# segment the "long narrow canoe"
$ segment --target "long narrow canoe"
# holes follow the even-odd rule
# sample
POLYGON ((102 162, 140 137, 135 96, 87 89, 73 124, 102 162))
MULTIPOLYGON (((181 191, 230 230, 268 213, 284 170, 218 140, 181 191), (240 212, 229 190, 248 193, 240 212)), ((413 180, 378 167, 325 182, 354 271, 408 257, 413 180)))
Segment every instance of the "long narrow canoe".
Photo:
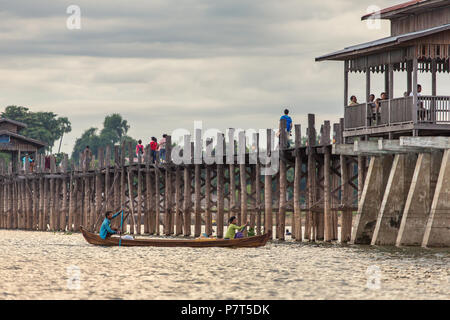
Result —
MULTIPOLYGON (((264 246, 271 237, 271 233, 270 232, 263 235, 244 238, 227 240, 219 239, 197 239, 138 239, 132 240, 122 239, 121 246, 144 246, 167 247, 193 247, 197 248, 206 247, 230 247, 234 248, 241 247, 257 247, 264 246)), ((119 237, 110 237, 103 239, 97 234, 89 232, 80 226, 80 229, 86 241, 91 244, 105 246, 119 246, 119 237)))

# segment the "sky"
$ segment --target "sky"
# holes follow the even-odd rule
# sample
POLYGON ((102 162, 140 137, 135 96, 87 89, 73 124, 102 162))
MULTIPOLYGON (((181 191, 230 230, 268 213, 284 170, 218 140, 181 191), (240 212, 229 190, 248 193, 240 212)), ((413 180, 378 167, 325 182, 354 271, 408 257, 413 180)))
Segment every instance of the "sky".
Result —
MULTIPOLYGON (((343 114, 343 62, 315 62, 314 58, 352 45, 377 39, 390 35, 389 22, 383 21, 378 29, 369 28, 361 18, 372 5, 383 8, 402 2, 402 0, 323 0, 317 1, 295 0, 129 0, 125 1, 111 0, 20 0, 8 1, 0 0, 0 111, 8 105, 23 105, 33 111, 52 111, 61 116, 67 116, 72 124, 72 132, 64 137, 61 151, 71 153, 75 141, 88 127, 102 128, 103 117, 112 113, 120 113, 130 124, 129 135, 148 143, 152 135, 157 137, 181 128, 193 131, 195 121, 202 121, 202 129, 215 128, 223 131, 227 128, 258 129, 275 128, 283 110, 288 107, 294 123, 300 124, 305 135, 308 113, 315 113, 317 129, 325 119, 336 123, 343 114), (73 11, 66 12, 70 4, 80 7, 80 29, 69 29, 66 21, 73 22, 73 11)), ((365 94, 364 75, 350 74, 350 93, 362 98, 365 94)), ((381 92, 384 86, 382 75, 372 79, 373 92, 381 92)), ((399 96, 405 91, 406 80, 399 74, 395 89, 399 96)), ((430 80, 421 74, 418 80, 424 83, 424 93, 428 93, 430 80)), ((438 93, 444 94, 439 82, 438 78, 438 93)))

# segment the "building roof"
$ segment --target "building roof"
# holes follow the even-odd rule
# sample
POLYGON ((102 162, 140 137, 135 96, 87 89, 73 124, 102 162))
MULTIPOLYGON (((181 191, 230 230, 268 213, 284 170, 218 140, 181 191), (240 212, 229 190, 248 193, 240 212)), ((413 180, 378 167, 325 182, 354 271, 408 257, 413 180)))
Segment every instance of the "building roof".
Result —
POLYGON ((449 0, 412 0, 383 9, 379 12, 375 12, 364 15, 360 20, 365 20, 370 18, 374 18, 387 19, 396 18, 409 13, 412 11, 427 9, 448 5, 449 5, 449 0))
POLYGON ((400 35, 388 37, 365 43, 345 48, 341 50, 315 58, 316 61, 333 60, 346 60, 353 56, 360 54, 364 51, 364 53, 377 51, 382 48, 399 46, 404 42, 438 33, 443 31, 450 30, 450 24, 440 26, 431 28, 424 30, 417 31, 400 35))
POLYGON ((23 141, 36 146, 40 148, 46 146, 46 143, 30 138, 24 136, 7 130, 0 130, 0 136, 3 135, 7 135, 23 141))
POLYGON ((0 118, 0 123, 7 122, 15 125, 22 128, 26 128, 27 126, 26 124, 18 121, 13 120, 6 118, 0 118))

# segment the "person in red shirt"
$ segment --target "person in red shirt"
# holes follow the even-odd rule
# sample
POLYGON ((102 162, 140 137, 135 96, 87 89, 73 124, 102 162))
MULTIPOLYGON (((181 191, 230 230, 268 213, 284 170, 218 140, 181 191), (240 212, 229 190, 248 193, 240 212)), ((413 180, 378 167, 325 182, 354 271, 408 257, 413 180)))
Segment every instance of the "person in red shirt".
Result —
POLYGON ((142 144, 142 140, 139 140, 137 145, 136 146, 136 156, 142 155, 140 156, 142 157, 144 153, 144 146, 142 144))
POLYGON ((152 161, 154 164, 156 161, 156 153, 158 149, 158 146, 157 139, 154 137, 151 138, 150 147, 151 151, 152 161))

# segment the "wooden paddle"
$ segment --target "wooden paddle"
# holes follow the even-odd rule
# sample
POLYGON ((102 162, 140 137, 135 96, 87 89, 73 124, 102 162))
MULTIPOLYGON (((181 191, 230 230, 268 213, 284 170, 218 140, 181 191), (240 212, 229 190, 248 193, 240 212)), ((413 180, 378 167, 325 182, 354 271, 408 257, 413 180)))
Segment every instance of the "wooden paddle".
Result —
MULTIPOLYGON (((122 208, 121 217, 120 232, 122 233, 123 217, 123 206, 122 208)), ((119 246, 120 248, 121 244, 122 237, 123 236, 119 235, 120 239, 119 240, 119 246)))

